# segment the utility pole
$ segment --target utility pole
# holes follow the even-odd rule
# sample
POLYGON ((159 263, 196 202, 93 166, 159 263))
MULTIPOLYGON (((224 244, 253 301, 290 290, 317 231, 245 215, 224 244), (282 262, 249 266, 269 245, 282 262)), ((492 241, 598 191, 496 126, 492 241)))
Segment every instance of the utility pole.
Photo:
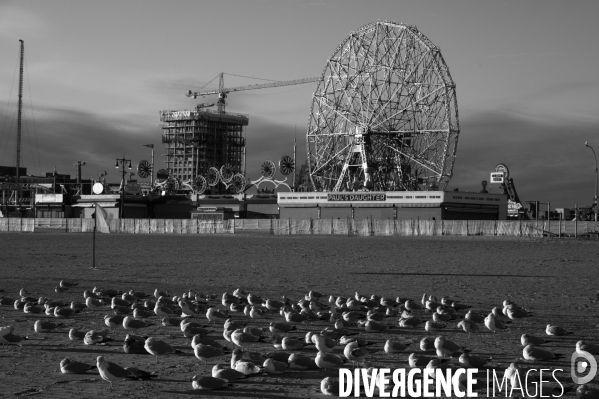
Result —
POLYGON ((598 166, 596 154, 593 148, 589 145, 587 140, 587 142, 585 142, 585 146, 590 148, 593 152, 595 161, 596 168, 595 166, 595 186, 594 205, 595 220, 597 223, 598 219, 598 211, 599 213, 598 206, 598 166))
POLYGON ((15 192, 15 211, 18 207, 19 193, 20 188, 20 174, 21 152, 22 126, 22 108, 23 76, 24 54, 24 41, 19 39, 20 43, 20 72, 19 83, 18 106, 17 136, 16 151, 16 171, 15 175, 16 177, 15 182, 19 187, 15 192))
POLYGON ((128 167, 130 171, 131 167, 131 159, 126 159, 124 155, 123 158, 118 158, 116 159, 115 168, 119 170, 119 163, 122 167, 121 171, 122 175, 121 200, 119 218, 122 219, 124 215, 124 203, 125 181, 125 175, 126 173, 125 168, 125 164, 128 163, 128 167))

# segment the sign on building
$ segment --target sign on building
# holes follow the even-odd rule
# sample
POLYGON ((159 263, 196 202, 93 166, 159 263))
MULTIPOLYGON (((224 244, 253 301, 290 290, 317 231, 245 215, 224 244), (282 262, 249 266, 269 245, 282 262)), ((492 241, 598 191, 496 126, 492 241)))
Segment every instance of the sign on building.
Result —
POLYGON ((504 173, 502 172, 492 172, 490 175, 490 182, 493 184, 497 184, 497 183, 501 184, 504 183, 504 173))

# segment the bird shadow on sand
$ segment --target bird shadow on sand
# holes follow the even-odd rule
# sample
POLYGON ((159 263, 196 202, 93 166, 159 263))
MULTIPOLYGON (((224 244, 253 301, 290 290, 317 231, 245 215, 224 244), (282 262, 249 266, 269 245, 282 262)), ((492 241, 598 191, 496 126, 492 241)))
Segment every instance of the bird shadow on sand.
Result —
MULTIPOLYGON (((49 348, 45 348, 46 351, 66 352, 83 353, 92 353, 105 354, 109 353, 111 354, 115 353, 113 351, 88 348, 76 348, 62 347, 50 346, 49 348)), ((42 346, 46 346, 44 345, 39 345, 42 346)))
POLYGON ((386 275, 409 276, 447 276, 470 277, 495 277, 518 278, 555 278, 555 276, 543 275, 525 275, 509 274, 511 275, 503 274, 477 274, 455 273, 427 273, 405 272, 350 272, 346 274, 365 275, 386 275))
POLYGON ((278 398, 284 397, 287 399, 300 399, 300 397, 289 396, 282 393, 269 394, 270 390, 242 389, 234 387, 229 389, 209 390, 183 390, 179 391, 171 390, 162 390, 163 393, 183 395, 194 396, 204 396, 227 397, 246 397, 275 398, 280 399, 278 398))

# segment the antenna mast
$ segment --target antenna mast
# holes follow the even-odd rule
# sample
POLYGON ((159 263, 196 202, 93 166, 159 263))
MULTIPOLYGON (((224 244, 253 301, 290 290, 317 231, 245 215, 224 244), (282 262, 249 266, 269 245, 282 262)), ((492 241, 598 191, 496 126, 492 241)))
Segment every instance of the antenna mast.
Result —
MULTIPOLYGON (((23 74, 24 52, 24 41, 19 39, 21 48, 20 51, 20 74, 19 83, 18 106, 17 136, 16 153, 16 179, 15 183, 19 184, 20 180, 21 147, 22 129, 22 103, 23 81, 23 74)), ((19 193, 18 189, 15 193, 15 208, 19 207, 18 206, 18 201, 19 193)))

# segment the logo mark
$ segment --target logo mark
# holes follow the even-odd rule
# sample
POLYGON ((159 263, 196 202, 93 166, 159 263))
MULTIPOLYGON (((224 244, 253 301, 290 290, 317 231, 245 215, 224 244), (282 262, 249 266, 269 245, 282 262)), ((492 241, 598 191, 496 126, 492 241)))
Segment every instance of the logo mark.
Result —
POLYGON ((581 350, 573 353, 571 357, 571 376, 574 383, 579 384, 585 384, 589 382, 594 378, 597 373, 597 363, 594 357, 589 353, 583 350, 581 350), (583 377, 578 375, 584 374, 586 371, 589 374, 583 377))

